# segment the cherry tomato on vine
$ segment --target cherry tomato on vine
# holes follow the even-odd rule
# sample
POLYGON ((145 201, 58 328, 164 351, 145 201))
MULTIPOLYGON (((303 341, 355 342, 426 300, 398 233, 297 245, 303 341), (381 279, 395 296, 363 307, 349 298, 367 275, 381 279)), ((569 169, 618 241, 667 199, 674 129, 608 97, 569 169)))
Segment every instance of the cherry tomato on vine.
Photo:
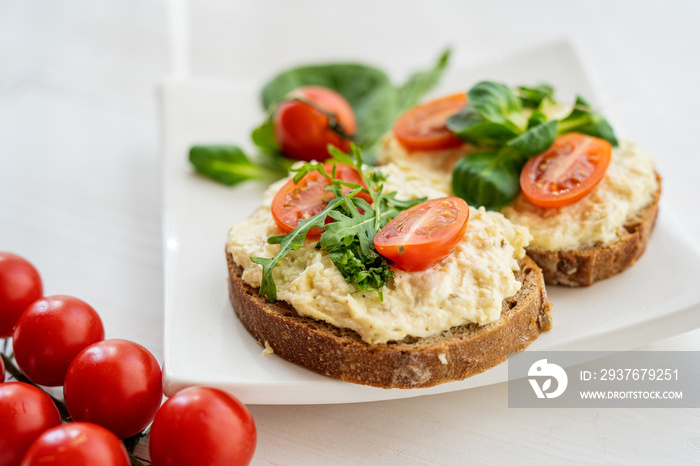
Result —
POLYGON ((18 466, 25 452, 36 438, 49 428, 59 425, 61 421, 59 412, 51 398, 40 389, 32 385, 20 382, 6 382, 0 384, 0 466, 18 466))
POLYGON ((611 160, 612 146, 603 139, 578 133, 569 133, 558 137, 548 150, 530 159, 525 165, 521 173, 520 182, 523 193, 533 204, 545 208, 560 207, 572 204, 589 194, 603 178, 611 160))
POLYGON ((293 91, 286 97, 289 99, 278 105, 273 118, 275 137, 282 153, 295 160, 310 161, 314 160, 323 161, 329 158, 327 147, 330 144, 344 151, 349 148, 350 136, 354 135, 356 128, 355 116, 352 108, 346 100, 338 93, 330 89, 318 86, 304 86, 293 91))
POLYGON ((38 272, 33 265, 21 257, 10 253, 0 252, 0 338, 6 338, 11 336, 15 324, 26 307, 34 301, 42 297, 43 291, 41 279, 38 272))
POLYGON ((408 151, 425 151, 447 149, 461 146, 464 142, 457 138, 446 126, 446 122, 449 117, 459 112, 467 103, 466 93, 459 93, 434 100, 417 106, 409 110, 398 118, 393 127, 394 136, 408 151))
POLYGON ((83 301, 73 297, 60 295, 42 298, 32 303, 21 315, 15 327, 13 335, 13 348, 17 364, 24 374, 35 383, 48 386, 58 386, 63 385, 64 376, 73 358, 86 347, 104 339, 104 331, 102 323, 96 311, 89 305, 83 301))
MULTIPOLYGON (((306 174, 296 185, 293 180, 289 180, 277 193, 273 199, 271 209, 274 220, 283 232, 287 233, 293 230, 301 220, 311 217, 319 213, 334 196, 331 192, 324 190, 330 185, 331 180, 315 170, 306 174)), ((332 174, 335 165, 335 178, 365 187, 366 185, 361 176, 354 168, 344 164, 329 164, 324 164, 324 169, 328 174, 332 174)), ((321 235, 323 229, 314 227, 308 233, 308 237, 317 237, 321 235)), ((368 193, 361 192, 357 195, 371 204, 371 197, 368 193)), ((343 187, 343 193, 351 192, 351 187, 343 187)))
POLYGON ((162 400, 162 388, 161 371, 157 361, 151 353, 141 345, 127 340, 111 339, 96 343, 86 348, 74 358, 67 371, 64 382, 64 395, 67 408, 72 418, 77 421, 91 422, 105 427, 122 439, 139 433, 151 422, 162 400))
POLYGON ((380 254, 394 262, 398 268, 408 271, 416 271, 425 270, 437 264, 453 252, 462 238, 466 229, 469 216, 469 209, 467 203, 459 197, 445 197, 424 202, 408 209, 400 214, 386 225, 375 237, 374 241, 375 247, 380 254))
POLYGON ((77 422, 71 422, 50 429, 37 438, 27 451, 20 466, 127 466, 131 464, 126 449, 120 440, 110 431, 96 424, 77 422))
POLYGON ((236 398, 219 389, 200 387, 191 387, 182 390, 166 401, 158 412, 151 427, 149 444, 151 459, 154 466, 176 465, 183 466, 192 466, 205 464, 210 466, 245 465, 252 459, 256 444, 257 436, 254 421, 248 409, 236 398))

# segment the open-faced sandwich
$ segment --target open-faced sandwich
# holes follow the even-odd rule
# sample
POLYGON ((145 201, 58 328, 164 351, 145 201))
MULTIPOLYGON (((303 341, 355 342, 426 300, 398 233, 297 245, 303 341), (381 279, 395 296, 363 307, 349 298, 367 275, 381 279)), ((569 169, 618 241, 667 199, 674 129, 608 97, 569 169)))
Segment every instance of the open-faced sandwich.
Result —
POLYGON ((354 159, 338 151, 324 164, 307 163, 297 167, 293 176, 270 186, 259 209, 247 220, 230 228, 227 250, 231 297, 236 313, 252 336, 280 357, 320 373, 343 380, 386 388, 426 387, 475 375, 504 361, 511 352, 520 351, 551 326, 550 307, 540 269, 524 254, 531 237, 526 228, 514 225, 500 213, 470 207, 461 199, 452 197, 419 171, 388 164, 376 170, 363 166, 357 149, 354 159))
POLYGON ((572 286, 585 286, 617 274, 634 264, 643 253, 655 223, 662 180, 654 169, 652 160, 633 143, 626 141, 619 142, 607 121, 579 96, 573 106, 557 105, 553 97, 553 89, 546 85, 512 89, 500 83, 481 82, 464 94, 458 94, 417 106, 398 119, 391 134, 384 139, 380 162, 392 162, 404 166, 420 166, 425 172, 440 173, 451 178, 453 193, 475 205, 499 210, 514 223, 527 227, 533 237, 526 252, 542 268, 546 283, 572 286))
POLYGON ((299 161, 289 177, 269 187, 259 209, 247 220, 230 228, 227 250, 231 302, 244 327, 271 353, 317 372, 347 381, 386 388, 426 387, 475 375, 505 361, 510 353, 522 350, 551 326, 550 307, 541 270, 524 252, 532 237, 526 228, 513 224, 503 214, 469 206, 463 198, 451 196, 450 178, 444 171, 389 164, 374 169, 364 165, 357 145, 372 156, 397 117, 412 106, 438 82, 450 54, 447 50, 432 69, 414 73, 403 85, 394 86, 383 72, 371 66, 355 64, 306 65, 282 72, 263 87, 262 100, 267 111, 264 123, 253 131, 252 140, 261 152, 254 163, 238 146, 194 146, 189 158, 199 172, 230 185, 289 168, 289 158, 299 161))

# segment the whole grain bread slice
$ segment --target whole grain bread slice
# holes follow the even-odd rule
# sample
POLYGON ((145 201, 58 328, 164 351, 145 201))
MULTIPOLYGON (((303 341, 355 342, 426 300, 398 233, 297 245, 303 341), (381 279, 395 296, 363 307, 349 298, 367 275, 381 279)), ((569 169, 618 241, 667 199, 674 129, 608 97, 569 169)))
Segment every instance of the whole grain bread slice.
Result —
POLYGON ((249 333, 262 344, 268 344, 278 356, 316 372, 345 381, 385 388, 409 388, 428 387, 450 381, 459 380, 478 374, 505 361, 510 353, 523 350, 544 331, 551 327, 551 304, 548 300, 541 271, 533 261, 526 257, 520 261, 520 270, 515 276, 523 285, 516 295, 504 301, 500 320, 484 326, 472 324, 455 327, 428 338, 407 337, 403 341, 371 345, 363 341, 357 333, 351 330, 338 328, 324 322, 301 316, 289 305, 283 302, 272 304, 258 294, 258 290, 244 283, 241 278, 242 269, 235 264, 231 255, 227 253, 230 297, 234 310, 249 333))
POLYGON ((640 258, 646 249, 647 244, 655 225, 658 212, 658 205, 661 192, 661 176, 656 172, 658 188, 650 203, 634 216, 628 220, 620 230, 616 241, 605 245, 600 245, 572 250, 558 251, 551 251, 528 248, 527 253, 538 265, 542 269, 545 281, 549 285, 561 285, 573 287, 588 286, 599 280, 605 279, 618 274, 630 267, 640 258))

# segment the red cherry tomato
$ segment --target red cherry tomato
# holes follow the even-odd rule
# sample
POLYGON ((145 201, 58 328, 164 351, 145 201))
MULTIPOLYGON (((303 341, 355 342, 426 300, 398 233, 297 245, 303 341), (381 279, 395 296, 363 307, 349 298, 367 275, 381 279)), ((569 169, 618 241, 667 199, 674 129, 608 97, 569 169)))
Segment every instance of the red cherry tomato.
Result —
POLYGON ((27 451, 20 466, 127 466, 131 464, 126 449, 120 440, 108 430, 96 424, 77 422, 71 422, 51 429, 43 433, 31 446, 27 451))
POLYGON ((446 126, 446 122, 449 117, 459 112, 467 103, 467 97, 465 93, 459 93, 431 101, 417 106, 409 110, 398 118, 394 125, 393 131, 396 138, 408 151, 426 151, 446 149, 457 147, 465 143, 453 134, 446 126))
POLYGON ((568 133, 557 138, 551 147, 546 151, 534 157, 527 162, 521 173, 520 182, 524 195, 535 205, 546 208, 567 206, 574 203, 589 194, 593 189, 603 178, 611 160, 612 148, 609 142, 599 138, 577 133, 568 133))
POLYGON ((330 144, 344 151, 348 149, 350 140, 347 136, 352 136, 356 129, 356 120, 352 108, 342 96, 333 90, 318 86, 305 86, 297 89, 290 93, 287 100, 278 105, 273 118, 276 139, 283 154, 292 159, 306 161, 323 161, 329 158, 327 147, 330 144), (342 134, 332 128, 333 121, 342 128, 342 134))
POLYGON ((40 389, 29 384, 18 382, 0 383, 0 466, 15 466, 19 465, 23 455, 37 437, 49 428, 59 425, 61 420, 58 410, 49 396, 40 389))
POLYGON ((36 269, 26 260, 16 255, 0 251, 0 338, 6 338, 11 336, 15 324, 26 307, 34 301, 42 297, 43 291, 41 279, 36 269))
POLYGON ((202 387, 190 387, 177 392, 173 397, 166 401, 157 414, 151 428, 149 443, 151 459, 154 466, 176 465, 183 466, 207 465, 211 466, 240 465, 247 465, 252 459, 257 440, 255 424, 249 411, 239 400, 223 391, 218 389, 202 387))
POLYGON ((86 303, 76 298, 68 296, 51 296, 35 301, 23 313, 17 323, 13 335, 13 348, 17 364, 24 374, 35 383, 48 386, 58 386, 63 385, 64 376, 73 358, 86 347, 104 339, 103 325, 96 311, 86 303))
POLYGON ((416 271, 425 270, 437 264, 453 252, 462 238, 466 229, 469 216, 469 208, 465 201, 456 197, 446 197, 427 201, 412 207, 400 214, 386 225, 375 237, 374 241, 375 247, 380 254, 394 262, 398 268, 408 271, 416 271))
POLYGON ((154 356, 143 346, 127 340, 114 339, 98 342, 86 348, 74 358, 66 373, 64 384, 64 395, 67 408, 72 418, 77 421, 93 422, 107 428, 122 439, 137 434, 151 422, 162 400, 162 389, 161 370, 154 356))
MULTIPOLYGON (((274 220, 282 231, 286 233, 292 231, 300 221, 318 214, 334 196, 331 192, 325 191, 332 181, 315 170, 307 174, 296 184, 291 179, 279 190, 273 199, 271 209, 274 220)), ((329 174, 333 174, 333 168, 335 165, 335 178, 366 187, 361 175, 354 168, 344 164, 330 164, 324 164, 325 171, 329 174)), ((321 235, 323 229, 314 227, 308 233, 308 237, 317 237, 321 235)), ((371 197, 368 193, 361 192, 357 195, 371 204, 371 197)), ((343 193, 351 192, 351 187, 343 187, 343 193)))

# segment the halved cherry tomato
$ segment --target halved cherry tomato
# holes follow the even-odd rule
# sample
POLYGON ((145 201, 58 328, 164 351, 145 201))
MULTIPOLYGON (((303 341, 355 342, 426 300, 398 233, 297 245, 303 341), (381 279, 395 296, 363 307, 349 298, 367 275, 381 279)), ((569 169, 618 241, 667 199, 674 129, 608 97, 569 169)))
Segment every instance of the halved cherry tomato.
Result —
MULTIPOLYGON (((319 213, 334 196, 331 192, 324 190, 331 184, 331 180, 315 170, 307 174, 295 184, 293 179, 288 181, 277 193, 273 199, 271 209, 274 220, 283 232, 287 233, 293 230, 301 220, 311 217, 319 213)), ((354 168, 343 164, 324 164, 324 170, 329 174, 333 175, 333 169, 335 165, 335 178, 367 187, 359 173, 354 168)), ((308 237, 317 237, 321 235, 323 230, 314 226, 308 233, 308 237)), ((357 195, 371 203, 371 196, 367 193, 362 192, 357 195)), ((350 187, 343 186, 343 192, 347 193, 351 191, 350 187)))
POLYGON ((338 93, 330 89, 318 86, 305 86, 292 91, 288 96, 289 100, 283 102, 277 107, 273 119, 276 139, 283 154, 292 159, 306 161, 324 161, 330 157, 326 146, 330 144, 344 151, 348 150, 350 138, 356 132, 356 122, 353 110, 347 101, 338 93))
POLYGON ((418 271, 425 270, 439 263, 455 250, 462 238, 466 229, 469 216, 469 209, 467 203, 459 197, 445 197, 424 202, 404 211, 391 221, 375 236, 374 243, 375 247, 380 254, 394 262, 397 267, 406 271, 418 271))
POLYGON ((457 138, 446 126, 447 119, 461 110, 467 103, 467 97, 465 93, 459 93, 431 101, 417 106, 409 110, 397 119, 394 125, 393 130, 395 137, 404 147, 410 151, 450 149, 461 145, 465 143, 457 138))
POLYGON ((524 195, 535 205, 546 208, 560 207, 572 204, 589 194, 593 189, 603 178, 611 159, 612 148, 609 142, 603 139, 578 133, 568 133, 557 138, 551 147, 546 151, 534 157, 527 162, 521 173, 520 182, 524 195))

